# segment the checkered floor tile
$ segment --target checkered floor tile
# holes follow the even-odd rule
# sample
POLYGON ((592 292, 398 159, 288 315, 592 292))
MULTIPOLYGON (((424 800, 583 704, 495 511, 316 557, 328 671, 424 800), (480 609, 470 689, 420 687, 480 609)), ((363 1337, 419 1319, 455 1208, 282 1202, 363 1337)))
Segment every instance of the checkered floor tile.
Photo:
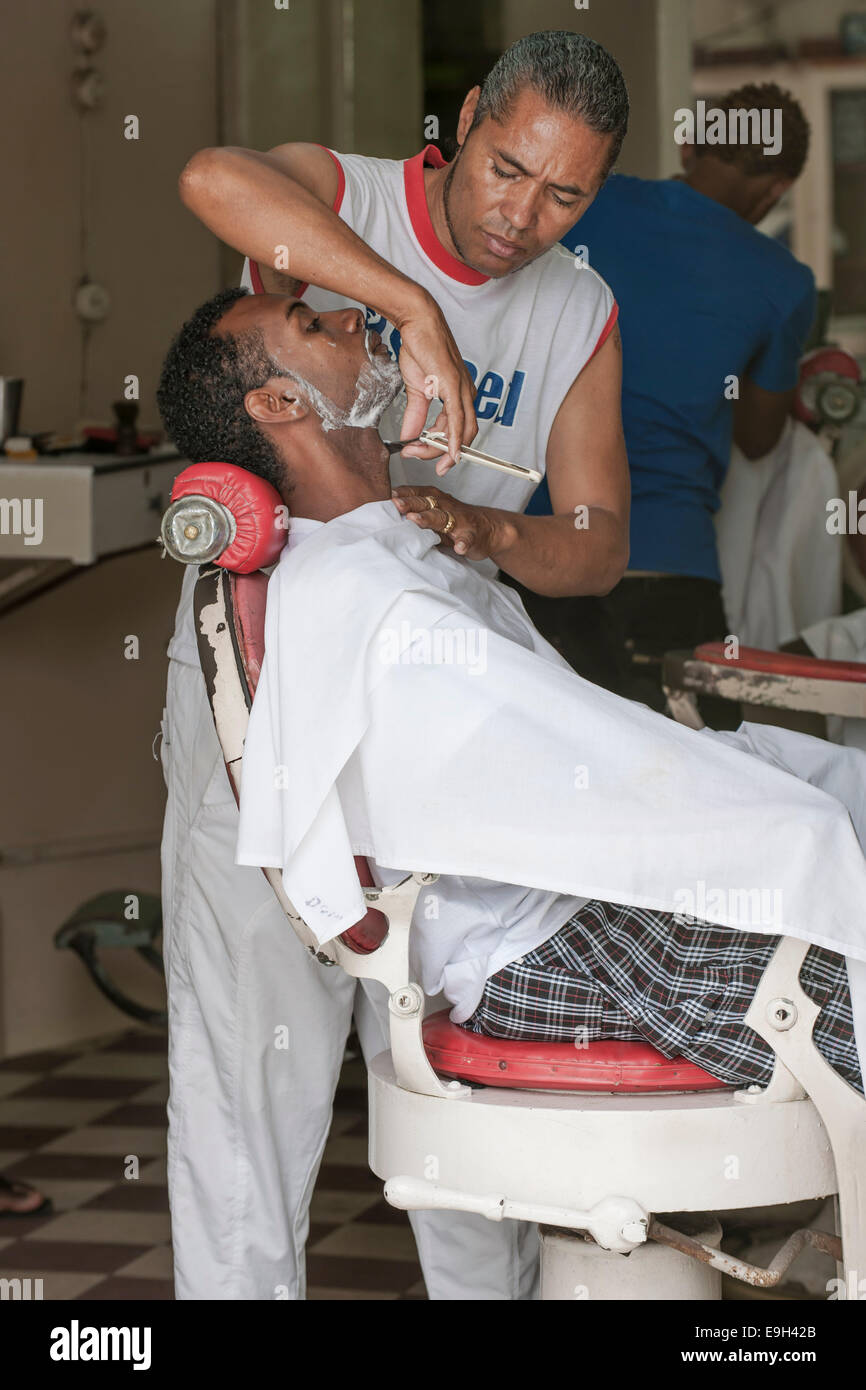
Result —
MULTIPOLYGON (((41 1279, 43 1299, 108 1300, 173 1299, 170 1230, 165 1173, 165 1105, 168 1091, 165 1036, 136 1028, 75 1047, 0 1060, 0 1174, 30 1183, 52 1199, 53 1210, 33 1217, 0 1215, 0 1278, 41 1279), (141 1166, 136 1182, 123 1177, 121 1164, 128 1153, 140 1156, 141 1166)), ((366 1074, 362 1061, 349 1052, 336 1097, 334 1119, 311 1208, 311 1227, 307 1250, 309 1299, 422 1300, 426 1295, 407 1217, 384 1202, 380 1182, 367 1168, 366 1074)))

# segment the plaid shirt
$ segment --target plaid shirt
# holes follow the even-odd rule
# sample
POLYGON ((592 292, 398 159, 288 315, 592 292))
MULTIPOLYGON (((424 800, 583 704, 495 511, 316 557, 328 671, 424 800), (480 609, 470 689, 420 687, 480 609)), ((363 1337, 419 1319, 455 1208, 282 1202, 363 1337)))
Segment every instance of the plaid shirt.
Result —
MULTIPOLYGON (((683 1056, 726 1083, 741 1085, 769 1083, 776 1057, 767 1043, 742 1021, 780 937, 701 924, 684 925, 671 914, 592 900, 542 945, 489 978, 477 1010, 463 1026, 475 1032, 506 1039, 589 1042, 603 1039, 646 1040, 667 1057, 683 1056)), ((844 957, 813 945, 804 959, 799 978, 805 993, 822 1008, 812 1033, 818 1050, 846 1081, 863 1092, 844 957)))

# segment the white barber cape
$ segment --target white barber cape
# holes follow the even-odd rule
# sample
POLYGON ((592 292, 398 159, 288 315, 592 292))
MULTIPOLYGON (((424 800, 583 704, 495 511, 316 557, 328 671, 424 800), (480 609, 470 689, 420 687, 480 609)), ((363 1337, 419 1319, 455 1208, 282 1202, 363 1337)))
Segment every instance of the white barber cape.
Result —
POLYGON ((266 653, 245 745, 237 863, 280 868, 287 894, 322 943, 361 919, 366 908, 352 858, 357 852, 395 870, 462 875, 673 912, 699 900, 696 916, 719 925, 790 934, 846 955, 862 1059, 866 1034, 866 859, 866 755, 786 731, 745 725, 735 735, 693 731, 581 679, 535 631, 515 594, 439 548, 436 536, 402 519, 391 501, 371 502, 322 526, 282 556, 268 586, 266 653), (778 906, 773 921, 741 920, 742 889, 778 906))

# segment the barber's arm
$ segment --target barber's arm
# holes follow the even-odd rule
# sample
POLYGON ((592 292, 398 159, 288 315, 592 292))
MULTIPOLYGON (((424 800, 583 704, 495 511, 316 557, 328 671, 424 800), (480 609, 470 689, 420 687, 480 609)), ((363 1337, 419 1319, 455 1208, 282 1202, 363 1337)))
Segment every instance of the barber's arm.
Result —
POLYGON ((739 394, 733 405, 733 440, 748 460, 757 460, 771 451, 778 443, 793 405, 800 361, 815 316, 816 298, 813 274, 805 266, 797 264, 796 273, 799 281, 798 292, 791 295, 785 311, 777 314, 763 344, 739 380, 739 394))
POLYGON ((398 488, 395 500, 398 508, 420 526, 443 533, 450 512, 455 521, 442 540, 470 559, 492 558, 502 570, 538 594, 553 597, 606 594, 618 583, 627 565, 630 492, 627 458, 620 414, 621 352, 619 333, 616 327, 599 351, 581 371, 559 409, 548 443, 545 466, 554 516, 529 516, 494 508, 466 506, 439 489, 419 486, 398 488), (442 504, 437 510, 421 508, 422 499, 433 493, 442 504))
POLYGON ((446 433, 451 457, 477 434, 471 382, 442 312, 429 293, 374 252, 332 209, 338 182, 337 168, 327 150, 315 145, 287 144, 265 153, 233 147, 203 149, 191 158, 179 177, 180 199, 218 238, 261 265, 265 290, 294 293, 305 282, 367 305, 384 316, 400 331, 402 344, 399 362, 408 398, 401 438, 416 437, 424 426, 430 402, 424 394, 424 379, 435 374, 445 410, 435 426, 446 433), (278 246, 289 249, 289 279, 273 270, 278 246))
POLYGON ((733 439, 743 454, 750 460, 761 458, 772 450, 780 438, 794 401, 795 390, 776 392, 764 390, 745 377, 740 384, 740 397, 734 404, 733 419, 733 439))

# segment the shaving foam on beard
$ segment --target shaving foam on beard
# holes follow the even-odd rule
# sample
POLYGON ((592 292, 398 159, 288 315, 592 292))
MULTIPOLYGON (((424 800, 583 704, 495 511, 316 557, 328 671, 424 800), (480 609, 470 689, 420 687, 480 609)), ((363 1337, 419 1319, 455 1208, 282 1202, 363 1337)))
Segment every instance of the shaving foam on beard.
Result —
POLYGON ((347 420, 349 427, 368 428, 378 425, 382 415, 394 399, 403 383, 398 364, 390 359, 374 357, 372 353, 372 336, 369 330, 365 333, 365 347, 369 360, 362 365, 355 386, 355 400, 347 420))
POLYGON ((396 362, 372 357, 372 336, 369 330, 365 334, 365 347, 369 360, 362 365, 355 383, 355 398, 349 411, 340 408, 308 380, 293 370, 291 376, 307 396, 310 405, 320 418, 323 432, 344 428, 369 428, 377 425, 383 413, 394 399, 402 385, 402 378, 396 362))

